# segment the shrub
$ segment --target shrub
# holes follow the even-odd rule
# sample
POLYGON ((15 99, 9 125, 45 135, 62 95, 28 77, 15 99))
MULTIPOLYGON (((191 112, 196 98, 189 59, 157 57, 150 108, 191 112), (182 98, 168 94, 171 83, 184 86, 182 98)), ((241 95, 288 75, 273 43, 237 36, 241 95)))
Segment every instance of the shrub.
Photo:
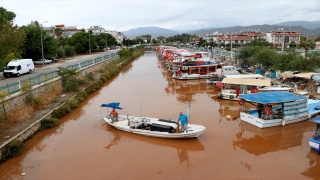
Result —
POLYGON ((23 152, 25 146, 24 146, 23 142, 16 140, 14 140, 12 141, 5 146, 1 151, 2 152, 1 161, 3 162, 7 160, 16 156, 17 156, 23 152))
POLYGON ((47 118, 49 119, 45 119, 41 121, 41 128, 40 126, 39 131, 55 127, 59 125, 59 119, 53 118, 47 118))

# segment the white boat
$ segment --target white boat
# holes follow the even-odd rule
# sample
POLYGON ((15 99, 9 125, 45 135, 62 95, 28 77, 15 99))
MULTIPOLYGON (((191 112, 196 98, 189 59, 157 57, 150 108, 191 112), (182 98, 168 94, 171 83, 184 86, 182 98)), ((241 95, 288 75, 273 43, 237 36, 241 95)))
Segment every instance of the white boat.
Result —
MULTIPOLYGON (((320 153, 320 115, 318 115, 314 117, 311 121, 316 123, 316 126, 315 133, 312 138, 309 139, 309 144, 311 148, 312 149, 318 152, 318 156, 320 153)), ((319 108, 320 110, 320 105, 319 108)))
MULTIPOLYGON (((195 124, 188 124, 188 133, 182 133, 178 132, 179 130, 179 126, 178 121, 173 120, 169 120, 157 118, 143 117, 139 117, 124 115, 120 115, 116 118, 104 114, 104 119, 106 123, 115 128, 123 131, 141 135, 162 138, 196 138, 202 134, 206 129, 204 126, 195 124)), ((109 107, 119 109, 123 109, 119 107, 119 103, 118 102, 114 103, 104 104, 100 107, 109 107)), ((188 116, 189 118, 190 106, 190 102, 188 105, 188 116)))
POLYGON ((242 104, 242 110, 240 113, 240 120, 256 126, 260 128, 264 128, 283 125, 288 124, 294 123, 306 120, 314 116, 320 112, 320 108, 316 108, 320 106, 320 100, 316 100, 308 99, 307 97, 288 92, 277 91, 275 92, 264 92, 252 94, 241 94, 239 95, 241 99, 238 101, 241 106, 242 104), (259 119, 258 109, 248 109, 247 104, 255 105, 262 104, 263 106, 262 114, 259 119))
MULTIPOLYGON (((242 94, 249 94, 259 92, 269 92, 280 91, 293 92, 294 90, 293 88, 287 87, 275 86, 271 86, 271 79, 267 78, 263 79, 248 79, 234 78, 230 77, 232 78, 225 78, 222 80, 223 86, 224 87, 220 89, 220 95, 219 93, 218 98, 222 99, 235 100, 239 100, 239 95, 242 94)), ((248 75, 244 75, 242 76, 246 76, 248 75)))
POLYGON ((218 64, 208 64, 204 65, 185 65, 181 66, 179 70, 173 73, 172 78, 182 80, 198 79, 202 79, 213 78, 217 76, 213 73, 215 73, 217 68, 218 64))

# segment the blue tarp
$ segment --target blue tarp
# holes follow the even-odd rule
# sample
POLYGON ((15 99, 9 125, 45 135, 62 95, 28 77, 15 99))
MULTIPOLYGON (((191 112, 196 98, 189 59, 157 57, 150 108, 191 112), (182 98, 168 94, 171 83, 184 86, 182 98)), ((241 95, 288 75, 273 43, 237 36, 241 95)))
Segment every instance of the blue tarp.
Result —
POLYGON ((119 108, 120 102, 112 102, 114 103, 103 104, 99 107, 108 107, 116 109, 122 109, 120 106, 119 108))
POLYGON ((320 123, 320 115, 318 115, 314 117, 311 119, 311 121, 316 123, 320 123))
POLYGON ((265 92, 250 94, 241 94, 239 95, 241 99, 245 99, 246 101, 250 101, 263 104, 281 103, 288 102, 292 102, 294 101, 307 99, 308 98, 300 95, 298 95, 288 92, 284 92, 278 91, 276 92, 265 92))

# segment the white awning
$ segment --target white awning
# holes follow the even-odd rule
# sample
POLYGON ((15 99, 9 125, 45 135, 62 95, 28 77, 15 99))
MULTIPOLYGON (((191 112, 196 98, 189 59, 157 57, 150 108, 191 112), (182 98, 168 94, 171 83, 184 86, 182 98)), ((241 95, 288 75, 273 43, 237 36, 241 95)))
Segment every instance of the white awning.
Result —
POLYGON ((227 78, 234 78, 249 79, 262 79, 266 77, 260 74, 245 74, 243 75, 223 75, 227 78))
POLYGON ((312 75, 319 74, 320 74, 320 73, 317 73, 312 72, 308 73, 303 73, 295 74, 294 77, 298 77, 303 78, 311 79, 312 75))
POLYGON ((231 84, 245 85, 260 86, 271 86, 271 82, 270 79, 248 79, 232 78, 224 78, 222 81, 222 83, 231 84))

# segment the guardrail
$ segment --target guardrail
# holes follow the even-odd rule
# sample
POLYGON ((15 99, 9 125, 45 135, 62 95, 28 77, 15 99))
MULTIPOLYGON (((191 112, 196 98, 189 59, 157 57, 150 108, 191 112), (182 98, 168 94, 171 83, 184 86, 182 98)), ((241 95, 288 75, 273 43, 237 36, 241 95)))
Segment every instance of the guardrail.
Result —
POLYGON ((224 50, 223 52, 223 50, 213 49, 207 49, 203 47, 196 47, 192 48, 185 48, 189 51, 199 51, 210 52, 212 54, 220 55, 222 56, 231 57, 231 53, 233 58, 234 57, 238 56, 238 52, 232 52, 224 50))
MULTIPOLYGON (((16 93, 20 91, 21 91, 21 85, 28 83, 32 86, 38 85, 47 81, 49 81, 59 76, 57 69, 53 71, 47 72, 39 74, 33 77, 30 77, 26 79, 16 82, 12 83, 2 86, 0 86, 0 92, 6 91, 9 95, 16 93)), ((92 65, 111 58, 118 56, 118 52, 116 52, 99 57, 76 64, 67 66, 62 68, 64 70, 69 70, 74 69, 79 70, 92 65)))

